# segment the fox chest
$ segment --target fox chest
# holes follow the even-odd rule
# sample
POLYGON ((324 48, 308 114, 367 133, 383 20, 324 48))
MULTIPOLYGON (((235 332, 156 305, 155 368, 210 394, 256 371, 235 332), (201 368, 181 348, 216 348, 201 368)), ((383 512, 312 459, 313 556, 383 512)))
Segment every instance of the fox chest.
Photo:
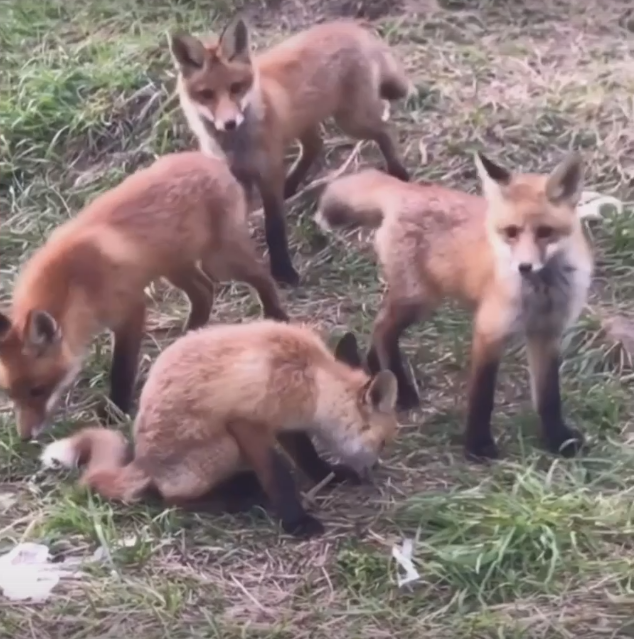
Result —
POLYGON ((259 151, 254 132, 248 121, 246 121, 234 131, 228 132, 218 132, 209 125, 209 133, 213 135, 225 156, 233 174, 242 185, 249 192, 257 178, 260 162, 258 156, 259 151))
POLYGON ((585 303, 590 279, 586 278, 573 267, 564 263, 557 263, 545 267, 531 278, 522 280, 515 328, 528 336, 535 335, 547 337, 558 337, 577 318, 585 303))

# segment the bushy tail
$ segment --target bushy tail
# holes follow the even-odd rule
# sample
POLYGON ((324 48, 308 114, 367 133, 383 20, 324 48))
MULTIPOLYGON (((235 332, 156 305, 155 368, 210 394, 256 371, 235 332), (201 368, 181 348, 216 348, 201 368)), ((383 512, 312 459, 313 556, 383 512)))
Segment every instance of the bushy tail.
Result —
POLYGON ((353 228, 361 226, 375 229, 381 226, 386 214, 389 214, 389 203, 392 195, 400 189, 403 183, 391 176, 379 170, 369 169, 355 174, 351 174, 335 180, 327 185, 321 194, 315 218, 316 223, 324 230, 331 230, 337 228, 353 228))
POLYGON ((50 467, 57 463, 69 468, 81 465, 85 467, 80 480, 80 484, 87 486, 107 499, 129 502, 138 501, 151 484, 151 478, 136 465, 134 460, 129 461, 129 446, 124 436, 119 432, 100 427, 87 427, 79 431, 72 436, 52 443, 46 447, 41 456, 42 464, 50 467))

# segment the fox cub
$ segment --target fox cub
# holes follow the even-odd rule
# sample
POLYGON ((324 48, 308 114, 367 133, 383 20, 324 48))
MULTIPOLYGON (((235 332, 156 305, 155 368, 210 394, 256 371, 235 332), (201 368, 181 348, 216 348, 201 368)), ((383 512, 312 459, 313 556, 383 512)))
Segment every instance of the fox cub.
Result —
POLYGON ((113 332, 114 344, 110 373, 112 402, 123 412, 129 413, 145 320, 145 287, 162 276, 186 294, 191 305, 186 329, 197 329, 208 321, 213 303, 214 280, 233 279, 245 281, 257 290, 266 316, 285 321, 289 319, 280 303, 274 281, 256 253, 247 224, 247 209, 243 191, 224 161, 195 152, 166 155, 93 200, 77 216, 56 229, 22 269, 14 289, 11 312, 0 314, 0 387, 6 390, 14 403, 19 434, 24 439, 35 438, 44 427, 65 389, 76 378, 93 337, 106 328, 113 332))
POLYGON ((408 174, 400 159, 393 139, 383 118, 384 100, 394 101, 408 96, 410 85, 402 66, 385 43, 355 22, 342 20, 311 27, 256 55, 252 52, 249 30, 244 20, 239 17, 229 22, 216 42, 205 44, 190 34, 175 33, 170 36, 170 48, 178 74, 177 85, 181 108, 203 151, 210 154, 225 153, 235 173, 248 190, 255 184, 260 192, 265 216, 265 230, 272 272, 277 281, 297 285, 299 278, 288 252, 283 200, 295 193, 323 148, 320 124, 331 115, 345 133, 355 138, 375 141, 383 154, 389 173, 402 180, 409 180, 408 174), (301 153, 285 179, 284 159, 286 150, 295 140, 301 144, 301 153))
POLYGON ((399 381, 398 405, 410 409, 420 402, 415 388, 406 376, 399 349, 399 337, 409 325, 430 315, 446 297, 459 300, 475 311, 465 441, 469 457, 494 458, 499 454, 490 427, 498 365, 508 336, 523 333, 527 349, 533 402, 541 420, 544 435, 549 449, 572 457, 583 443, 582 434, 566 425, 562 412, 559 375, 560 339, 565 329, 576 321, 585 304, 593 272, 593 256, 576 209, 582 189, 582 161, 578 153, 571 153, 548 175, 513 173, 480 154, 474 156, 484 198, 431 184, 405 184, 373 169, 333 181, 322 193, 316 221, 326 227, 363 225, 376 228, 375 248, 388 288, 376 320, 368 360, 370 370, 391 369, 399 381))
POLYGON ((357 480, 375 464, 385 444, 394 438, 397 428, 395 409, 397 386, 393 373, 384 370, 371 378, 363 371, 355 337, 349 333, 340 340, 333 354, 310 328, 265 320, 242 324, 217 325, 186 334, 167 347, 156 360, 141 393, 139 410, 134 426, 134 458, 128 461, 126 440, 120 433, 102 428, 88 428, 46 447, 42 459, 48 464, 55 460, 67 466, 87 464, 81 482, 107 498, 131 502, 144 498, 150 490, 158 491, 166 503, 184 506, 208 494, 214 487, 246 469, 252 470, 281 519, 285 531, 294 535, 310 535, 322 533, 322 524, 303 509, 288 465, 275 449, 278 442, 308 477, 318 483, 334 472, 336 481, 357 480), (317 454, 309 435, 315 436, 349 465, 330 465, 317 454))

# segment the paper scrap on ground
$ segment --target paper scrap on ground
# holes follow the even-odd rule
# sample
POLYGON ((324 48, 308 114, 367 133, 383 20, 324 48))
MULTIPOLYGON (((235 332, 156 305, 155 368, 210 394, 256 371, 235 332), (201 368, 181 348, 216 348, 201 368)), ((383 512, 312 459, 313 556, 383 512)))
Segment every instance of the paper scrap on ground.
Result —
POLYGON ((10 551, 0 557, 0 589, 6 598, 12 601, 30 600, 34 602, 43 602, 49 597, 52 590, 59 582, 61 578, 77 574, 77 568, 76 564, 71 568, 70 564, 76 562, 61 562, 51 563, 49 550, 45 545, 28 542, 19 544, 10 551))
POLYGON ((404 577, 397 574, 397 582, 399 587, 420 579, 420 576, 412 561, 413 545, 413 541, 410 539, 405 539, 400 549, 396 544, 392 548, 392 555, 399 565, 403 568, 406 573, 404 577))
POLYGON ((619 216, 623 211, 623 202, 611 196, 604 195, 594 191, 582 191, 580 202, 577 207, 581 218, 598 219, 602 219, 601 208, 606 205, 615 207, 619 216))

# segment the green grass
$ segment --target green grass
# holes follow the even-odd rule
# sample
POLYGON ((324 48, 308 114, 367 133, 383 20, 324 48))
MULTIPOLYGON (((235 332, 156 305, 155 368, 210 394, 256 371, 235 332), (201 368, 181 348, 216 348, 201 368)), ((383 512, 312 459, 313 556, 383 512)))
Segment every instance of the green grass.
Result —
MULTIPOLYGON (((597 275, 588 309, 569 335, 562 387, 569 420, 586 432, 592 447, 582 459, 563 461, 541 452, 522 351, 510 352, 500 373, 494 422, 504 459, 488 467, 466 464, 460 446, 470 334, 470 317, 450 306, 409 332, 403 344, 423 390, 423 408, 404 417, 399 440, 386 458, 373 486, 339 489, 311 505, 327 525, 325 537, 301 543, 285 537, 263 512, 214 517, 112 505, 75 487, 73 474, 42 472, 37 465, 38 446, 18 442, 9 403, 0 403, 0 553, 25 538, 49 544, 55 556, 91 559, 96 550, 102 558, 86 564, 82 578, 62 581, 45 605, 13 605, 0 598, 0 627, 4 636, 81 638, 113 636, 295 639, 356 638, 504 639, 633 636, 634 417, 631 319, 634 312, 634 208, 589 227, 597 253, 597 275), (391 545, 413 537, 419 581, 398 589, 391 545)), ((549 170, 567 148, 581 148, 586 158, 588 187, 632 201, 631 170, 634 135, 630 116, 634 75, 631 10, 625 0, 508 3, 501 0, 441 0, 402 9, 380 0, 355 3, 283 0, 283 19, 260 2, 243 3, 252 20, 258 47, 322 16, 359 5, 403 56, 418 92, 392 114, 407 163, 414 175, 473 191, 476 178, 469 151, 479 146, 501 161, 528 170, 549 170)), ((165 33, 177 25, 200 32, 219 27, 233 5, 225 0, 25 1, 3 0, 0 44, 0 303, 8 300, 17 269, 58 223, 73 216, 87 200, 166 151, 192 147, 193 140, 171 99, 174 81, 165 33)), ((367 340, 382 292, 367 239, 341 235, 322 248, 310 220, 313 203, 307 196, 289 212, 289 231, 303 286, 281 293, 295 320, 319 321, 327 334, 349 326, 367 340)), ((94 405, 107 392, 108 340, 102 336, 49 440, 95 418, 94 405)), ((156 287, 144 352, 143 372, 163 347, 178 335, 186 312, 184 300, 168 287, 156 287)), ((256 318, 260 309, 244 285, 225 288, 215 307, 215 320, 256 318)), ((349 144, 334 132, 326 151, 330 170, 344 161, 349 144)), ((375 149, 366 145, 350 170, 381 161, 375 149)), ((254 215, 254 234, 263 249, 261 219, 254 215)))

